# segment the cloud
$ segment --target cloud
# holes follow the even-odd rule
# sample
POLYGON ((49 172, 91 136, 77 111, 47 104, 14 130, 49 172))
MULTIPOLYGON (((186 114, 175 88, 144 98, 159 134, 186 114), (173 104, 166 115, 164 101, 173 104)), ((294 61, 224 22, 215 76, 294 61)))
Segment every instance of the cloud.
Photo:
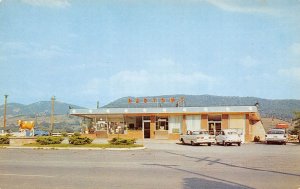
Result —
POLYGON ((70 4, 69 0, 22 0, 22 2, 23 2, 30 5, 35 6, 42 7, 59 8, 65 8, 70 6, 70 4))
POLYGON ((41 45, 37 43, 33 43, 13 42, 0 42, 0 56, 4 57, 7 59, 15 58, 22 59, 50 59, 60 57, 67 56, 71 54, 69 50, 64 49, 56 45, 49 45, 47 46, 41 45))
POLYGON ((275 12, 275 10, 270 8, 263 3, 263 1, 253 1, 235 0, 206 0, 206 2, 212 5, 225 11, 231 12, 246 13, 260 13, 273 15, 275 12))
POLYGON ((207 93, 217 83, 217 79, 198 70, 185 70, 176 63, 170 59, 162 59, 158 61, 150 61, 143 65, 144 69, 133 69, 121 70, 113 74, 106 78, 100 77, 102 76, 92 78, 83 88, 84 93, 87 93, 91 96, 99 96, 103 92, 112 99, 127 96, 144 96, 151 95, 174 94, 181 94, 183 93, 190 94, 207 93), (179 69, 173 69, 174 67, 179 69))
POLYGON ((300 67, 292 67, 294 68, 281 69, 278 71, 279 75, 285 77, 296 80, 296 81, 300 81, 300 67))

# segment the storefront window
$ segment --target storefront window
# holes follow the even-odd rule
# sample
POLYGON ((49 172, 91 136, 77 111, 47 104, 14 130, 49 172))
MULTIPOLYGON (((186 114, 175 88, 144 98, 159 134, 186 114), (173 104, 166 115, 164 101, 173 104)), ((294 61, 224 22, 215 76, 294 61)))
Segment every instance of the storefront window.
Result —
POLYGON ((166 117, 157 117, 156 120, 156 130, 168 130, 168 118, 166 117))

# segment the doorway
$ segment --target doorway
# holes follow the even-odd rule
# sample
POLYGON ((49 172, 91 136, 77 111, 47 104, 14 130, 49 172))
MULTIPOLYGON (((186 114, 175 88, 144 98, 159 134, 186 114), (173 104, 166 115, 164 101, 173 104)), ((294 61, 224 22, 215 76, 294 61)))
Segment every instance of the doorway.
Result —
POLYGON ((221 124, 222 122, 222 115, 220 114, 210 114, 212 115, 208 115, 208 126, 209 132, 212 136, 213 135, 217 136, 220 132, 222 128, 221 124))
POLYGON ((143 122, 144 134, 144 138, 150 138, 150 120, 144 120, 143 122))
POLYGON ((210 135, 214 135, 216 136, 220 133, 221 129, 221 122, 215 121, 211 121, 207 124, 209 124, 209 133, 210 135))

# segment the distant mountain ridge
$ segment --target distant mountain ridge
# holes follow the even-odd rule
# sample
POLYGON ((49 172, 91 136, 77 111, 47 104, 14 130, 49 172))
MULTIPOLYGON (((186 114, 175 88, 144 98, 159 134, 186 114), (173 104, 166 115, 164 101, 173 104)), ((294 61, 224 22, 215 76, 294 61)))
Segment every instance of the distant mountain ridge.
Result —
MULTIPOLYGON (((27 105, 22 104, 18 103, 8 103, 7 106, 7 115, 10 116, 31 116, 36 114, 41 115, 50 115, 51 113, 51 101, 41 101, 27 105)), ((69 107, 76 108, 84 108, 79 106, 62 102, 56 101, 55 100, 54 106, 55 114, 68 114, 69 112, 69 107)), ((0 105, 0 115, 2 116, 4 112, 4 105, 0 105)))
MULTIPOLYGON (((128 97, 123 97, 105 105, 104 108, 108 108, 119 107, 123 108, 132 107, 155 107, 159 106, 166 107, 175 107, 177 103, 167 103, 171 97, 175 97, 177 99, 184 97, 186 107, 198 106, 202 107, 217 106, 232 106, 253 105, 258 102, 259 106, 260 114, 264 117, 274 117, 283 120, 290 121, 293 117, 293 111, 300 111, 300 100, 289 99, 285 100, 274 100, 252 97, 223 96, 205 95, 182 95, 178 94, 176 95, 146 96, 144 97, 136 97, 140 99, 139 103, 132 102, 130 105, 128 102, 128 98, 135 99, 135 97, 128 97), (166 103, 155 103, 151 103, 153 98, 157 98, 158 102, 162 98, 166 98, 166 103), (149 102, 144 104, 143 98, 147 98, 149 102)), ((27 105, 16 103, 7 103, 7 116, 24 116, 45 115, 50 115, 51 111, 51 101, 41 101, 27 105)), ((69 113, 69 107, 78 109, 85 108, 79 106, 63 102, 55 101, 55 114, 58 115, 58 114, 65 115, 69 113)), ((4 116, 3 115, 4 109, 4 105, 0 105, 0 117, 4 116)))
POLYGON ((108 108, 117 107, 124 107, 122 108, 131 107, 155 107, 159 106, 166 107, 172 107, 176 106, 176 103, 144 103, 142 98, 146 98, 149 100, 156 98, 158 99, 165 98, 167 102, 172 96, 178 99, 183 96, 185 100, 185 106, 188 107, 198 106, 202 107, 217 106, 234 106, 253 105, 258 102, 259 106, 260 114, 264 117, 275 117, 284 120, 288 121, 293 118, 293 111, 300 111, 300 100, 291 99, 283 100, 273 100, 254 97, 248 97, 226 96, 202 95, 163 95, 161 96, 154 96, 136 97, 140 99, 139 103, 134 102, 135 97, 128 97, 124 97, 116 100, 104 106, 108 108), (133 99, 133 102, 129 104, 127 99, 129 98, 133 99))

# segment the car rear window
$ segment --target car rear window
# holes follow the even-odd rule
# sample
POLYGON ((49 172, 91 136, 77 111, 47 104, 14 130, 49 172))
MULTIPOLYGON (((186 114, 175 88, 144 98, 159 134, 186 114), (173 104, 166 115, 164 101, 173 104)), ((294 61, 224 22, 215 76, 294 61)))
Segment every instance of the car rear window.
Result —
POLYGON ((270 134, 284 134, 284 131, 276 130, 271 130, 267 133, 270 134))

